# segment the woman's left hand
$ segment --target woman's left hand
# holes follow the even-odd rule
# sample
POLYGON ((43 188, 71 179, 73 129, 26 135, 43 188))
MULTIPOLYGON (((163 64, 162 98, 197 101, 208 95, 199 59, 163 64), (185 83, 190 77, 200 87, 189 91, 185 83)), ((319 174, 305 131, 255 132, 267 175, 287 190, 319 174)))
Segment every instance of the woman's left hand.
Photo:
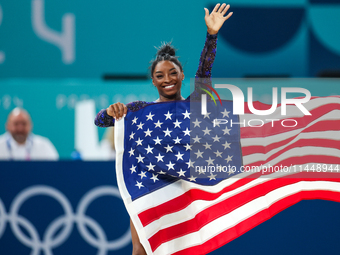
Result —
POLYGON ((205 12, 205 21, 208 29, 208 33, 211 34, 217 34, 219 30, 222 26, 225 21, 230 18, 233 13, 234 12, 230 12, 227 16, 223 16, 227 13, 230 7, 229 3, 227 6, 224 2, 222 5, 218 4, 215 7, 211 13, 209 15, 209 10, 206 8, 204 8, 205 12))

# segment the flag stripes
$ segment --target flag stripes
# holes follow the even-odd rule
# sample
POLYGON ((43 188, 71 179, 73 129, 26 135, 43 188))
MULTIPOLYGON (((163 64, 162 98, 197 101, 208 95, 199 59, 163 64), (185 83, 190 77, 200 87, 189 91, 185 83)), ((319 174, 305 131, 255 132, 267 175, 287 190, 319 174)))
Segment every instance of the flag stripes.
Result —
MULTIPOLYGON (((253 171, 239 173, 233 177, 222 181, 212 186, 205 186, 182 180, 177 181, 132 201, 124 183, 122 164, 122 160, 124 152, 124 121, 117 121, 116 126, 117 172, 118 184, 125 204, 139 235, 140 239, 148 254, 205 254, 234 239, 288 207, 304 199, 326 199, 340 202, 340 169, 336 170, 340 163, 340 97, 329 97, 327 98, 314 98, 304 105, 313 115, 304 117, 302 113, 287 105, 287 116, 280 116, 280 106, 273 116, 254 116, 246 109, 247 114, 240 117, 240 123, 247 122, 252 119, 261 119, 266 123, 261 127, 241 127, 241 143, 244 167, 261 166, 253 171), (279 124, 281 120, 290 118, 295 119, 299 125, 292 128, 284 128, 279 124), (287 167, 288 171, 275 172, 271 171, 259 172, 265 165, 273 167, 282 165, 287 167), (264 119, 279 119, 272 128, 272 123, 264 119), (320 169, 309 170, 318 165, 320 169)), ((254 103, 255 109, 266 109, 264 105, 254 103)))

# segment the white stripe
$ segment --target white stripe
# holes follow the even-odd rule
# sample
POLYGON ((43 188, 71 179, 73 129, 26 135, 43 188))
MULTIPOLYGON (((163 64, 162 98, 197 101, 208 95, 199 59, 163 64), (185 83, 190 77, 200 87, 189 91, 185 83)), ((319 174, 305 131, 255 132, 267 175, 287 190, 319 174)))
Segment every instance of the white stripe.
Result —
POLYGON ((149 243, 145 237, 144 231, 141 223, 135 211, 134 207, 130 206, 131 202, 131 198, 125 185, 123 171, 123 161, 124 147, 125 123, 125 119, 123 119, 115 122, 115 131, 114 133, 115 137, 116 159, 116 170, 117 182, 119 189, 121 195, 126 208, 135 227, 141 242, 147 254, 153 254, 149 243))
MULTIPOLYGON (((306 133, 302 133, 288 143, 283 145, 283 146, 272 149, 272 150, 265 153, 255 153, 245 156, 243 156, 244 163, 245 165, 250 164, 254 162, 256 162, 260 160, 265 160, 269 158, 271 156, 287 147, 301 139, 328 139, 336 141, 340 141, 340 131, 322 131, 320 132, 306 133)), ((339 146, 340 148, 340 143, 339 146)))
MULTIPOLYGON (((197 200, 192 203, 185 208, 180 211, 166 215, 144 227, 145 232, 147 239, 154 235, 157 231, 192 219, 198 214, 202 211, 231 197, 241 193, 247 190, 256 186, 264 183, 268 181, 282 177, 286 177, 292 174, 300 173, 300 169, 302 169, 301 173, 302 172, 306 172, 307 166, 311 169, 311 164, 305 164, 291 168, 291 172, 278 172, 262 177, 256 179, 238 188, 223 194, 219 197, 214 200, 209 201, 197 200)), ((335 169, 335 165, 323 164, 329 169, 332 165, 332 169, 335 169)), ((338 172, 340 174, 340 168, 338 172)))
MULTIPOLYGON (((280 141, 296 135, 318 122, 328 120, 340 120, 340 111, 338 110, 333 110, 333 111, 326 114, 317 119, 316 119, 311 122, 306 126, 302 128, 273 135, 269 136, 271 135, 264 133, 262 134, 266 136, 265 137, 247 138, 241 138, 241 142, 242 146, 261 145, 266 145, 280 141)), ((258 127, 253 127, 256 128, 258 127)))
POLYGON ((150 208, 152 208, 169 201, 179 196, 192 189, 203 190, 212 193, 216 193, 220 191, 224 188, 231 185, 240 179, 248 176, 252 173, 242 173, 236 176, 222 181, 212 186, 206 186, 187 181, 180 180, 165 187, 157 190, 146 196, 141 197, 136 200, 132 201, 132 206, 138 208, 137 214, 138 213, 142 212, 150 208))
POLYGON ((305 181, 289 185, 279 188, 236 209, 230 213, 219 218, 201 228, 199 231, 175 239, 163 244, 157 248, 154 254, 156 255, 171 254, 181 250, 201 244, 209 240, 216 235, 230 228, 261 211, 266 209, 276 202, 286 197, 301 191, 323 190, 327 191, 340 192, 340 183, 337 183, 325 181, 316 181, 308 182, 305 181))
MULTIPOLYGON (((238 180, 235 178, 230 178, 214 186, 207 187, 184 181, 179 181, 159 190, 132 202, 129 194, 125 186, 124 181, 122 167, 124 147, 124 142, 123 138, 120 142, 116 142, 117 158, 117 169, 117 173, 118 185, 121 191, 122 196, 127 209, 137 230, 140 240, 148 254, 152 254, 151 249, 142 226, 137 216, 136 208, 140 210, 150 208, 150 202, 157 198, 153 203, 153 206, 163 203, 182 194, 186 191, 192 188, 198 188, 204 190, 208 190, 217 192, 225 187, 238 180), (166 191, 172 191, 169 193, 166 191)), ((175 215, 175 218, 170 215, 159 219, 170 223, 175 220, 178 224, 178 217, 183 215, 175 215), (168 221, 166 217, 168 217, 168 221)), ((184 249, 177 245, 177 240, 173 240, 168 243, 173 251, 184 249)), ((124 123, 119 127, 120 132, 115 132, 119 137, 114 138, 118 141, 124 137, 124 123)), ((317 105, 324 104, 326 99, 320 100, 320 99, 316 100, 315 99, 309 102, 315 101, 310 107, 318 107, 317 105), (316 102, 320 101, 320 103, 316 102)), ((195 207, 204 207, 208 206, 205 202, 199 201, 195 207)), ((157 249, 157 254, 165 254, 174 253, 168 250, 158 253, 160 249, 157 249)), ((186 241, 183 244, 180 237, 179 242, 186 247, 193 245, 189 243, 185 245, 186 241)), ((182 214, 188 215, 188 210, 182 210, 182 214)), ((340 102, 340 98, 332 98, 338 103, 340 102)), ((215 224, 213 222, 204 227, 205 229, 209 225, 215 224)), ((185 239, 190 238, 190 234, 188 237, 181 237, 185 239)), ((195 237, 191 242, 191 243, 195 243, 195 237)), ((120 125, 116 122, 116 128, 120 125)), ((148 230, 148 237, 150 233, 151 230, 148 230)), ((248 175, 251 173, 243 173, 248 175)), ((164 247, 164 243, 160 248, 164 247)), ((189 216, 192 217, 192 212, 189 216)), ((215 220, 220 222, 220 219, 215 220)), ((214 228, 207 231, 212 231, 214 228)), ((154 232, 155 228, 151 231, 152 232, 154 232)), ((285 118, 289 118, 286 115, 285 118)), ((205 230, 203 234, 206 234, 205 230)), ((327 97, 327 102, 329 101, 327 97)), ((215 201, 216 204, 218 201, 215 201)), ((225 194, 224 196, 229 194, 225 194)))
POLYGON ((123 169, 123 164, 124 144, 124 134, 125 132, 124 119, 115 122, 115 130, 114 134, 115 138, 116 160, 116 173, 118 186, 122 197, 124 201, 128 202, 126 203, 131 203, 131 198, 126 187, 124 182, 123 169))
MULTIPOLYGON (((246 165, 256 162, 260 160, 266 160, 273 155, 278 152, 286 148, 299 140, 304 139, 333 139, 335 144, 335 141, 339 140, 340 142, 340 131, 325 131, 323 132, 318 132, 318 134, 314 133, 316 132, 310 133, 302 133, 296 137, 288 143, 280 147, 278 147, 269 151, 264 154, 265 153, 255 153, 245 156, 243 156, 243 163, 246 165)), ((312 147, 305 145, 307 146, 301 147, 303 148, 312 147)), ((315 155, 316 151, 314 151, 311 155, 315 155)), ((317 149, 319 147, 316 147, 316 146, 311 148, 313 148, 317 149)), ((324 147, 320 147, 320 148, 325 149, 324 147)))

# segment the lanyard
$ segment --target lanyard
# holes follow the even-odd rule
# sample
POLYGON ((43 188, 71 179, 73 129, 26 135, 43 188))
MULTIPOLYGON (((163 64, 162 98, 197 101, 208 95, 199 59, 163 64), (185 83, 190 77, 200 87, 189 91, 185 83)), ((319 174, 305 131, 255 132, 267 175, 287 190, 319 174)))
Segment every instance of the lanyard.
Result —
MULTIPOLYGON (((26 141, 26 155, 25 160, 30 161, 31 150, 33 146, 33 141, 29 136, 26 141)), ((8 137, 6 141, 8 151, 9 151, 10 156, 10 160, 14 160, 13 152, 10 139, 11 141, 12 137, 8 137)))

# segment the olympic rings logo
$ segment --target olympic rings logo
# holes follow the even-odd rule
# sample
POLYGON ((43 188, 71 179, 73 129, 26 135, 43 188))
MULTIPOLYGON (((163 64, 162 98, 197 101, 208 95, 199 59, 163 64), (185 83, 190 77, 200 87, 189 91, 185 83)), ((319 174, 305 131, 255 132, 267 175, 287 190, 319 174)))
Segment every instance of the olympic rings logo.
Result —
POLYGON ((61 192, 54 188, 40 185, 27 188, 19 193, 15 198, 12 203, 8 214, 6 213, 4 205, 0 198, 0 239, 5 231, 7 221, 9 223, 13 233, 20 242, 32 249, 31 255, 39 255, 41 251, 46 255, 52 255, 52 249, 57 247, 64 243, 70 235, 73 229, 74 223, 76 223, 80 235, 92 246, 98 249, 98 255, 104 255, 110 250, 117 250, 127 245, 131 242, 130 228, 119 238, 108 242, 105 232, 102 227, 93 219, 85 215, 89 205, 97 198, 103 196, 113 196, 121 199, 120 194, 117 188, 109 186, 103 186, 95 188, 86 193, 81 199, 77 207, 76 213, 74 215, 70 202, 61 192), (50 196, 60 203, 65 214, 53 220, 47 227, 42 239, 39 236, 38 232, 31 222, 24 217, 18 214, 19 211, 24 202, 30 198, 40 195, 50 196), (97 239, 87 230, 90 229, 95 233, 97 239), (24 228, 29 235, 29 237, 21 230, 24 228))

